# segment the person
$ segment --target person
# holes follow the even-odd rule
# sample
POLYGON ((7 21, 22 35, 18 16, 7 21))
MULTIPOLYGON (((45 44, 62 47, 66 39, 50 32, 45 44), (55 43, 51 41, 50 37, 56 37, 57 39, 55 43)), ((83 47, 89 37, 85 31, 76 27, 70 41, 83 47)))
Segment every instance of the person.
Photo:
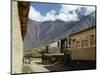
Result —
POLYGON ((45 61, 44 51, 41 52, 42 56, 42 63, 46 62, 45 61))
POLYGON ((23 58, 23 63, 25 63, 25 55, 23 58))

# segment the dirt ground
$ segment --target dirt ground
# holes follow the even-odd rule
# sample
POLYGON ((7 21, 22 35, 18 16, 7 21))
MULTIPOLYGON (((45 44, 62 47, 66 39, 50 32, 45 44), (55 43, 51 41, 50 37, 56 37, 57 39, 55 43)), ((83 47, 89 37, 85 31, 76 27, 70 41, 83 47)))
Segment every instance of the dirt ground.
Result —
MULTIPOLYGON (((78 66, 74 65, 75 66, 69 66, 62 63, 57 62, 50 64, 52 63, 42 63, 42 60, 39 58, 36 58, 32 59, 32 60, 30 64, 28 63, 23 65, 29 66, 27 67, 31 70, 29 71, 28 69, 28 73, 32 73, 43 72, 53 72, 66 71, 80 70, 86 70, 87 68, 83 66, 83 67, 78 66)), ((26 71, 26 73, 27 73, 27 72, 26 71)))

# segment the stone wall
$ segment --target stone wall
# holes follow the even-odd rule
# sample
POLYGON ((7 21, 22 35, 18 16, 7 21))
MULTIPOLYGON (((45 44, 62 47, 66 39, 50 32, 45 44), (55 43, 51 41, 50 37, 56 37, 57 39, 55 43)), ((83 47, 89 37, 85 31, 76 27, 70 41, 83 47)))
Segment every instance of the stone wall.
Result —
POLYGON ((12 73, 22 73, 22 65, 23 51, 23 45, 21 33, 20 23, 18 14, 17 1, 16 0, 12 0, 12 65, 11 63, 12 67, 12 73))

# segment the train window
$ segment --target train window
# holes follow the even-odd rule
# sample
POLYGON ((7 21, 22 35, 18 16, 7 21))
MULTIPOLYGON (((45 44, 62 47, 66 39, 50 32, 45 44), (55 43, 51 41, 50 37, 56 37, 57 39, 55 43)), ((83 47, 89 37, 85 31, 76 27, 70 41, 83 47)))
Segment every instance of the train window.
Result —
POLYGON ((65 47, 67 45, 67 41, 65 41, 64 43, 65 47))
POLYGON ((76 46, 77 48, 80 47, 80 41, 76 41, 76 46))
POLYGON ((91 45, 95 45, 96 43, 96 38, 95 34, 94 34, 90 36, 90 43, 91 45))
POLYGON ((75 48, 75 43, 76 39, 73 39, 71 45, 72 48, 75 48))
POLYGON ((75 42, 75 39, 73 39, 73 42, 75 42))
POLYGON ((59 46, 59 40, 58 42, 58 48, 59 46))
POLYGON ((88 46, 88 36, 84 36, 83 38, 82 36, 81 47, 85 47, 88 46))
POLYGON ((68 41, 67 47, 70 48, 71 48, 71 38, 69 38, 68 41))
POLYGON ((71 37, 69 40, 69 45, 71 45, 71 37))

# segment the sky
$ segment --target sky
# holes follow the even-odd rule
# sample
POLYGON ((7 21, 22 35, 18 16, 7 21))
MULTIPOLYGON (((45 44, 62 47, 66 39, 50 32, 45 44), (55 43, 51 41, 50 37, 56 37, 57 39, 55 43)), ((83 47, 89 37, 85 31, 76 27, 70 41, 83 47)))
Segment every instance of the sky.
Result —
POLYGON ((60 20, 67 21, 78 21, 79 19, 79 14, 80 16, 85 15, 86 16, 90 14, 94 11, 95 11, 95 6, 85 6, 75 5, 61 4, 47 3, 40 3, 35 2, 31 3, 29 14, 29 19, 40 22, 52 20, 50 21, 54 21, 58 19, 60 20))

